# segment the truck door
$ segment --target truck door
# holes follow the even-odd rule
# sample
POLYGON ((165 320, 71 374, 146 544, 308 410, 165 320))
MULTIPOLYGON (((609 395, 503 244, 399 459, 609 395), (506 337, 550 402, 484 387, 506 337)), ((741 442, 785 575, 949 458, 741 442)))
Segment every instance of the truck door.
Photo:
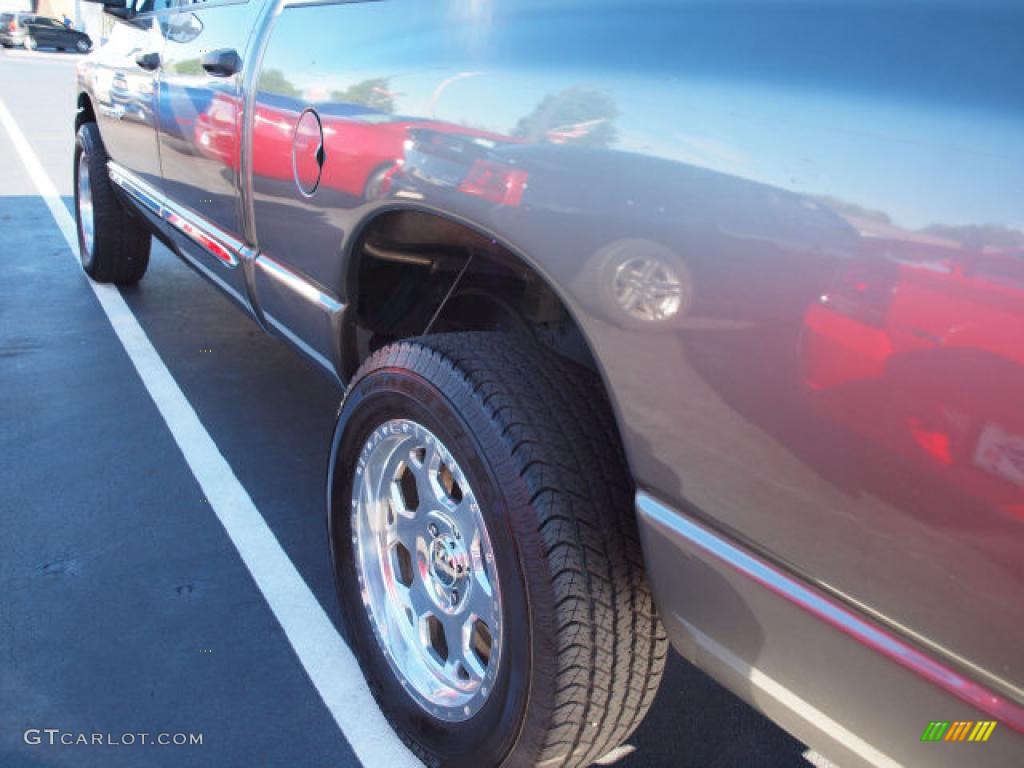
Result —
POLYGON ((94 54, 96 82, 93 89, 96 116, 105 147, 111 159, 152 187, 160 189, 160 170, 155 117, 155 95, 163 42, 158 21, 172 0, 141 0, 134 5, 138 12, 129 19, 115 21, 108 41, 94 54))
POLYGON ((184 256, 248 310, 242 262, 248 252, 243 246, 239 181, 242 66, 263 0, 212 0, 193 2, 182 1, 161 22, 166 41, 162 58, 162 72, 157 103, 163 187, 169 203, 168 219, 172 236, 184 256))

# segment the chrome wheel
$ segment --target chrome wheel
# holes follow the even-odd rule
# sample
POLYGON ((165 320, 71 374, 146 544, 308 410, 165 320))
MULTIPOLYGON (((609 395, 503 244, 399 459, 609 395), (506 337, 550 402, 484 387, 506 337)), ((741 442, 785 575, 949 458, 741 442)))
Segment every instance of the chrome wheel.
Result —
POLYGON ((88 51, 90 47, 89 43, 83 39, 79 39, 76 43, 77 50, 84 53, 88 51))
POLYGON ((87 254, 91 254, 93 250, 94 234, 95 229, 93 203, 89 172, 88 157, 85 152, 81 152, 78 161, 78 217, 82 240, 82 246, 85 252, 81 255, 84 262, 87 258, 87 254))
POLYGON ((500 660, 502 607, 492 547, 477 501, 460 467, 440 440, 422 425, 407 419, 393 419, 376 428, 361 448, 352 487, 352 539, 362 600, 379 645, 403 688, 430 714, 447 721, 467 720, 480 710, 493 686, 500 660))

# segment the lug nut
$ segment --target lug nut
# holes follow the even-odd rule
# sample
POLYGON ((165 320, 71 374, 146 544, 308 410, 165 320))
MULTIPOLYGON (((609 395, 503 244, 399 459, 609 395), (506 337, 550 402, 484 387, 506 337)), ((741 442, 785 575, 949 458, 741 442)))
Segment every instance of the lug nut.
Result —
POLYGON ((436 538, 439 534, 439 531, 437 525, 431 522, 428 527, 429 533, 430 531, 431 536, 436 538))
POLYGON ((457 603, 459 598, 459 594, 457 589, 451 589, 451 600, 453 607, 457 603))

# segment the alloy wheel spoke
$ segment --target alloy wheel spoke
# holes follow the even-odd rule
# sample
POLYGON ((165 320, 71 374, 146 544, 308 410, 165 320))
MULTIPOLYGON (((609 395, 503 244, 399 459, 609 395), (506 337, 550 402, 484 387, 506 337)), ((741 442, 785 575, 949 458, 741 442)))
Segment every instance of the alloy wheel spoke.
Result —
POLYGON ((418 499, 418 512, 427 512, 435 506, 435 495, 430 480, 430 464, 437 452, 436 447, 429 442, 411 442, 406 453, 407 465, 415 480, 415 486, 418 499))
POLYGON ((479 674, 480 668, 479 664, 473 664, 468 659, 467 649, 470 630, 464 615, 450 615, 446 614, 440 619, 444 630, 447 646, 447 656, 443 665, 446 676, 461 687, 479 681, 483 675, 479 674))
POLYGON ((495 623, 495 599, 492 587, 486 573, 475 570, 473 574, 470 592, 465 608, 467 615, 472 614, 480 618, 490 627, 495 623))
POLYGON ((468 493, 450 510, 450 516, 458 527, 460 536, 466 541, 466 547, 471 546, 479 537, 477 520, 479 516, 479 508, 473 495, 468 493))
POLYGON ((434 607, 424 585, 422 580, 417 576, 409 587, 405 588, 403 594, 405 606, 411 611, 414 622, 418 624, 434 612, 434 607))
POLYGON ((393 516, 393 522, 389 527, 389 537, 391 541, 400 543, 407 548, 410 553, 415 555, 420 537, 420 526, 418 518, 411 518, 406 514, 399 512, 393 516))

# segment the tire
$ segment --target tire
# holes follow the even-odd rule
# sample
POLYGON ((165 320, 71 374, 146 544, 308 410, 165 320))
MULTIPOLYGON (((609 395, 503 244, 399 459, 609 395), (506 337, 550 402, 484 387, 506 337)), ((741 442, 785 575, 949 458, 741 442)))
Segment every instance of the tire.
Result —
POLYGON ((365 183, 363 196, 365 201, 372 201, 381 199, 387 196, 387 187, 389 178, 394 170, 394 163, 388 163, 380 166, 372 172, 365 183))
MULTIPOLYGON (((404 341, 377 350, 355 374, 339 413, 329 466, 328 523, 336 579, 347 634, 375 697, 398 734, 418 756, 431 766, 587 766, 623 742, 641 721, 656 694, 668 648, 645 575, 633 509, 633 490, 608 402, 597 376, 548 352, 523 334, 475 333, 438 334, 404 341), (362 517, 378 507, 361 503, 380 434, 391 435, 408 422, 421 425, 446 448, 458 484, 473 494, 488 536, 478 538, 491 548, 501 607, 487 655, 497 659, 489 692, 472 716, 456 721, 431 711, 412 695, 395 670, 396 653, 386 655, 365 595, 374 571, 362 567, 362 517)), ((427 580, 437 567, 416 555, 421 580, 427 580)), ((420 504, 411 521, 425 513, 420 504)))
POLYGON ((96 123, 89 122, 82 125, 77 133, 74 166, 75 211, 81 261, 84 271, 97 282, 106 282, 124 285, 137 283, 142 277, 148 265, 151 245, 151 235, 144 223, 117 198, 107 172, 107 157, 96 123), (88 237, 88 222, 92 218, 92 238, 88 237), (87 204, 90 199, 92 206, 90 215, 87 204))

